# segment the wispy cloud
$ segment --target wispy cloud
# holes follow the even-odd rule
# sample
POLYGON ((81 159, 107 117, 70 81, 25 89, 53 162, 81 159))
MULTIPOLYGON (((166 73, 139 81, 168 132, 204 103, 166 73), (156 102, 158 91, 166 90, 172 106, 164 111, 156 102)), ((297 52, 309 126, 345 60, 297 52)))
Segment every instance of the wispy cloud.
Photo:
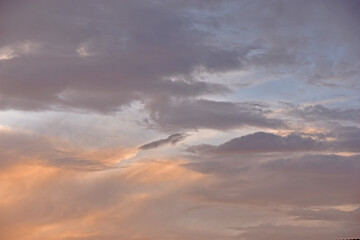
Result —
POLYGON ((179 133, 175 133, 164 139, 157 140, 143 145, 139 147, 139 149, 144 150, 152 149, 155 148, 160 147, 164 145, 171 144, 175 144, 180 141, 184 140, 186 138, 186 134, 179 133))

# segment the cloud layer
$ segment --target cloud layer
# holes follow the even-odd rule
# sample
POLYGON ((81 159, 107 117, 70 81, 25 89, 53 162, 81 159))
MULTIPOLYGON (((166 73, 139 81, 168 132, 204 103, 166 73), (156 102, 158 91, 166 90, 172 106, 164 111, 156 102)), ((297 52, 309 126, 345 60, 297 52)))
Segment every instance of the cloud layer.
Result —
POLYGON ((220 240, 257 240, 265 237, 270 240, 302 239, 359 239, 360 196, 358 184, 360 180, 360 84, 360 3, 355 0, 306 0, 178 1, 168 0, 130 1, 66 0, 0 1, 0 239, 9 240, 220 240))

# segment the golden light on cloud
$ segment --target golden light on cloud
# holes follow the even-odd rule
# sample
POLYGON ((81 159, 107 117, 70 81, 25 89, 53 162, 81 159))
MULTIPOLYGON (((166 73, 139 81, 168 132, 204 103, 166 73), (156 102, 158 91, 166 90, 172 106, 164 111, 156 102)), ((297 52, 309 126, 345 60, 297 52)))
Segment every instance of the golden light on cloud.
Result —
POLYGON ((136 156, 139 150, 136 148, 129 148, 118 147, 114 148, 92 149, 82 149, 68 148, 64 148, 60 151, 63 152, 65 156, 67 155, 75 159, 73 160, 79 159, 104 165, 110 167, 120 163, 121 162, 136 156))
POLYGON ((6 126, 4 126, 0 124, 0 132, 8 132, 12 130, 10 127, 6 126))
POLYGON ((135 163, 133 166, 129 167, 125 173, 125 178, 131 181, 142 184, 151 183, 165 183, 169 182, 182 183, 190 182, 204 178, 203 174, 188 169, 184 166, 185 162, 180 160, 169 159, 167 160, 158 160, 147 162, 135 163))
MULTIPOLYGON (((131 166, 108 171, 96 172, 79 172, 36 164, 28 165, 17 165, 0 175, 0 195, 1 199, 0 212, 5 212, 13 218, 32 218, 28 212, 22 212, 39 200, 39 205, 33 205, 38 215, 33 218, 38 219, 37 223, 26 221, 18 226, 20 234, 26 234, 30 237, 40 239, 45 238, 57 240, 70 238, 91 237, 104 234, 95 227, 113 215, 114 219, 121 222, 138 215, 140 209, 170 191, 179 190, 187 185, 204 178, 202 174, 190 170, 182 166, 183 161, 170 159, 168 160, 159 160, 136 163, 131 166), (98 191, 99 197, 105 203, 109 201, 114 203, 110 205, 83 198, 77 191, 92 195, 98 191), (47 215, 45 211, 47 204, 55 204, 56 208, 51 210, 53 216, 57 216, 55 219, 43 222, 47 215), (92 201, 93 207, 84 202, 85 206, 78 205, 79 209, 74 208, 74 212, 69 212, 72 207, 63 204, 73 205, 73 201, 87 201, 92 201), (108 187, 105 183, 111 184, 115 184, 112 189, 108 200, 101 197, 102 191, 108 191, 100 187, 108 187), (20 210, 14 215, 4 208, 15 208, 19 206, 20 210), (42 196, 46 196, 48 203, 42 207, 42 196), (128 189, 127 185, 133 188, 128 189)), ((19 239, 20 235, 8 232, 8 239, 19 239)), ((124 234, 128 234, 124 229, 124 234)))
POLYGON ((3 207, 13 204, 15 204, 20 201, 27 197, 31 193, 34 188, 41 187, 41 185, 46 183, 50 178, 55 176, 58 171, 58 169, 52 167, 44 166, 34 163, 30 164, 20 164, 0 172, 0 206, 3 207))

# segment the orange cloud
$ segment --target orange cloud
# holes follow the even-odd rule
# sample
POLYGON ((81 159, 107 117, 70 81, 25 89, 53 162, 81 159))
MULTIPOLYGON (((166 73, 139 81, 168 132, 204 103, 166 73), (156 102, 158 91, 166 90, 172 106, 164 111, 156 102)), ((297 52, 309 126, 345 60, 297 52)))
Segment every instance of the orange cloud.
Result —
POLYGON ((188 169, 184 166, 185 162, 180 160, 171 159, 169 160, 161 160, 145 162, 136 163, 129 168, 125 173, 125 178, 131 181, 142 184, 145 183, 152 183, 171 182, 175 181, 180 183, 184 183, 192 181, 197 180, 205 176, 202 174, 188 169))

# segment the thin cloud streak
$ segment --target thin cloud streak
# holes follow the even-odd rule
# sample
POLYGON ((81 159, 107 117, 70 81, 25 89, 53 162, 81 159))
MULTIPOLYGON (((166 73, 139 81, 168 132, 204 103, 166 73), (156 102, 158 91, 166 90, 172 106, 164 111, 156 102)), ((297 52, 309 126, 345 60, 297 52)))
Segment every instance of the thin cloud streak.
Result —
POLYGON ((187 135, 179 133, 175 133, 164 139, 162 139, 145 144, 139 147, 139 149, 144 150, 146 150, 160 147, 164 145, 171 144, 173 145, 185 139, 187 135))

